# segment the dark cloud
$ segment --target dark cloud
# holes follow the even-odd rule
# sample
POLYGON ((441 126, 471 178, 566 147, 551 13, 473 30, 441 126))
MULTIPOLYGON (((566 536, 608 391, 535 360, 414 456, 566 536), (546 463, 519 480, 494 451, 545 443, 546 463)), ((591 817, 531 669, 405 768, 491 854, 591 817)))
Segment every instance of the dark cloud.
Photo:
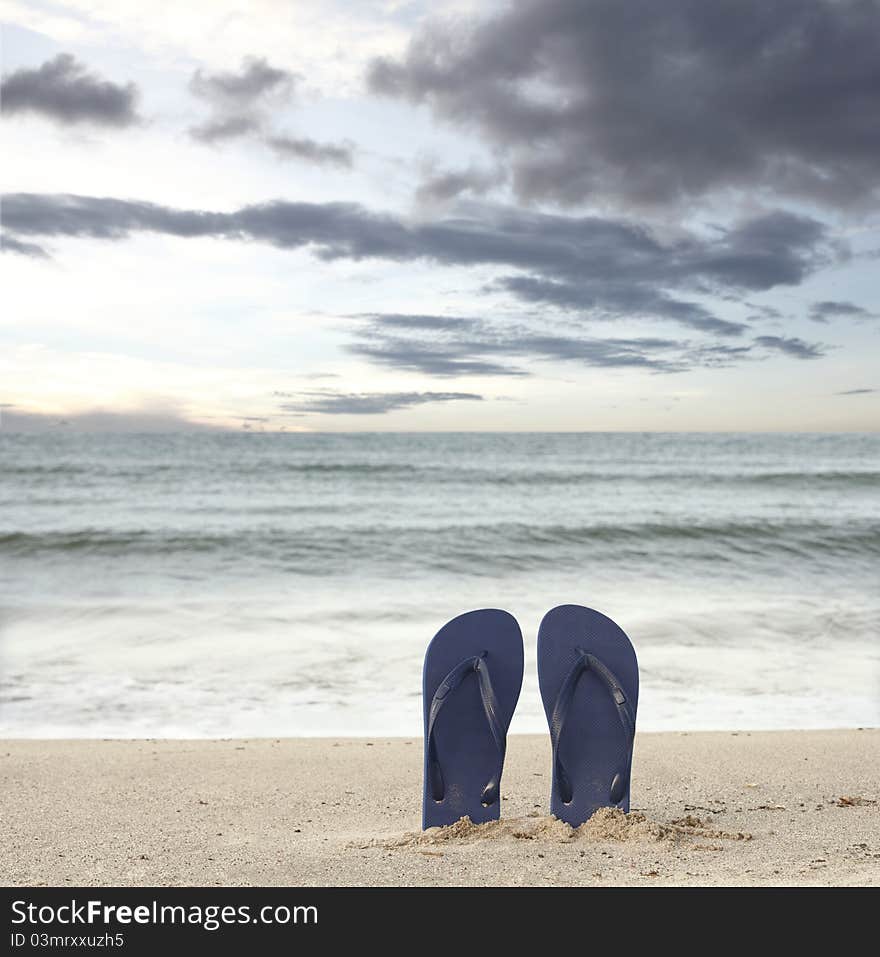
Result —
POLYGON ((774 307, 752 302, 743 299, 740 304, 752 311, 752 316, 750 317, 753 321, 757 321, 765 319, 782 319, 783 315, 779 310, 774 307))
POLYGON ((377 415, 430 403, 456 401, 482 401, 483 397, 474 393, 458 392, 403 392, 381 393, 348 393, 322 391, 316 392, 297 393, 295 401, 285 402, 279 408, 285 412, 326 414, 337 415, 341 414, 354 415, 377 415))
POLYGON ((691 349, 688 363, 692 366, 700 366, 712 368, 722 366, 728 366, 737 361, 754 358, 754 350, 752 345, 733 346, 723 344, 717 345, 697 345, 691 349))
POLYGON ((713 314, 708 307, 679 296, 683 293, 738 296, 783 285, 796 285, 839 254, 823 226, 814 220, 789 213, 771 212, 707 234, 681 233, 666 241, 644 228, 620 220, 532 213, 499 206, 478 206, 451 218, 417 221, 374 212, 354 203, 296 203, 275 201, 222 213, 178 209, 137 201, 67 195, 11 194, 4 199, 4 224, 19 240, 66 235, 117 240, 135 232, 155 232, 184 237, 208 236, 267 243, 280 248, 310 247, 323 260, 376 258, 400 262, 423 260, 449 266, 497 267, 502 271, 489 286, 503 289, 522 302, 536 303, 582 317, 609 319, 624 317, 665 319, 706 334, 734 336, 744 333, 745 325, 713 314))
POLYGON ((45 250, 40 246, 36 244, 20 240, 14 237, 0 233, 0 252, 4 252, 44 259, 50 258, 45 250))
POLYGON ((481 22, 430 25, 414 37, 402 59, 375 59, 367 74, 371 91, 429 105, 436 115, 477 130, 510 163, 515 191, 524 199, 574 203, 582 201, 662 204, 729 188, 757 189, 839 205, 877 201, 880 184, 880 124, 880 3, 874 0, 686 0, 519 0, 481 22))
POLYGON ((292 159, 322 165, 334 165, 347 168, 353 166, 354 148, 351 143, 321 143, 307 137, 291 136, 274 130, 273 110, 289 101, 299 78, 297 74, 271 65, 264 58, 248 57, 243 60, 239 71, 208 73, 198 69, 192 76, 190 86, 191 92, 210 103, 211 114, 207 121, 190 129, 191 137, 204 143, 214 144, 247 136, 258 138, 281 159, 292 159))
POLYGON ((111 127, 125 127, 140 121, 136 109, 138 93, 135 83, 120 84, 101 78, 69 54, 63 53, 33 69, 23 68, 4 76, 0 88, 0 107, 4 114, 37 113, 63 124, 93 124, 111 127))
POLYGON ((102 198, 93 198, 69 195, 9 194, 4 196, 2 208, 4 229, 25 235, 51 237, 67 236, 117 240, 125 238, 133 232, 146 231, 182 236, 222 235, 226 215, 180 210, 149 203, 102 198))
POLYGON ((454 316, 442 316, 425 314, 369 313, 361 314, 360 318, 368 318, 385 332, 389 330, 452 331, 460 330, 463 326, 472 327, 478 320, 454 316))
POLYGON ((698 367, 712 368, 762 358, 761 351, 776 350, 798 359, 817 358, 824 354, 821 346, 793 338, 762 336, 754 338, 750 344, 734 345, 646 336, 600 338, 578 334, 561 335, 532 324, 526 326, 474 317, 386 314, 380 313, 365 317, 366 321, 347 348, 352 353, 397 370, 449 377, 464 375, 503 376, 528 375, 518 363, 525 361, 563 362, 608 369, 634 368, 656 373, 675 373, 698 367))
MULTIPOLYGON (((515 363, 524 360, 562 361, 603 368, 639 368, 656 372, 679 372, 695 364, 716 365, 722 361, 719 352, 710 361, 687 342, 655 337, 615 338, 602 339, 575 335, 561 335, 532 327, 524 327, 472 317, 375 314, 348 347, 350 352, 395 369, 439 376, 480 375, 489 376, 519 376, 528 374, 515 363)), ((750 347, 745 347, 739 352, 748 352, 750 347)))
POLYGON ((499 348, 500 338, 485 321, 469 317, 395 314, 372 314, 360 317, 368 319, 368 324, 360 329, 356 340, 347 346, 348 352, 365 357, 378 364, 404 371, 417 372, 439 377, 452 377, 468 375, 499 376, 522 376, 528 374, 517 367, 486 357, 505 351, 499 348))
POLYGON ((716 247, 694 251, 691 266, 698 268, 716 281, 734 288, 764 290, 780 285, 798 284, 820 265, 828 261, 833 251, 822 242, 829 237, 827 227, 815 219, 783 211, 774 211, 745 219, 731 229, 721 229, 716 247))
POLYGON ((436 203, 447 202, 465 194, 473 196, 484 195, 503 181, 503 173, 493 170, 471 166, 464 169, 440 171, 433 171, 427 174, 417 189, 416 198, 421 203, 436 203))
POLYGON ((671 350, 680 350, 681 344, 673 340, 645 337, 627 339, 621 338, 599 339, 571 337, 546 334, 525 334, 510 344, 510 351, 518 355, 530 355, 549 360, 574 361, 587 365, 609 368, 633 367, 670 372, 685 369, 685 365, 673 356, 667 357, 671 350))
POLYGON ((246 57, 242 62, 240 70, 209 73, 200 69, 195 71, 190 81, 190 91, 210 104, 211 114, 208 120, 190 129, 191 136, 202 142, 215 143, 261 132, 267 123, 271 107, 289 100, 297 78, 291 72, 272 66, 264 58, 246 57))
POLYGON ((196 70, 191 79, 190 86, 193 93, 219 107, 232 110, 253 107, 257 102, 272 96, 286 97, 290 92, 296 79, 294 74, 286 70, 271 66, 263 57, 245 57, 239 71, 208 73, 200 69, 196 70))
POLYGON ((806 342, 799 338, 766 335, 755 337, 754 342, 765 349, 775 350, 797 359, 814 359, 822 357, 825 353, 823 347, 819 344, 806 342))
POLYGON ((621 316, 644 318, 664 318, 706 333, 722 335, 740 335, 749 328, 745 324, 718 318, 697 303, 675 299, 655 289, 621 281, 609 282, 598 279, 592 281, 565 283, 524 276, 512 276, 501 279, 495 284, 513 293, 522 300, 590 312, 596 318, 617 318, 621 316))
POLYGON ((185 236, 215 236, 256 240, 287 249, 311 244, 323 258, 381 258, 402 261, 426 259, 447 265, 498 265, 536 272, 570 283, 644 282, 764 291, 778 285, 795 285, 831 259, 824 226, 813 219, 780 212, 763 215, 705 237, 688 233, 666 244, 646 229, 620 220, 527 213, 506 207, 480 207, 471 214, 420 223, 371 211, 355 203, 316 203, 273 201, 224 213, 179 209, 139 201, 71 195, 18 193, 4 196, 4 219, 7 227, 25 234, 121 238, 133 232, 150 231, 185 236))
POLYGON ((834 393, 834 395, 841 396, 859 395, 876 393, 878 390, 871 388, 859 388, 855 389, 847 390, 834 393))
POLYGON ((349 352, 364 357, 376 364, 403 371, 415 372, 437 377, 482 376, 522 376, 528 373, 513 365, 485 358, 497 349, 497 341, 438 342, 429 337, 416 335, 393 338, 372 337, 367 341, 362 340, 351 343, 347 348, 349 352))
POLYGON ((333 165, 350 168, 353 164, 354 148, 350 143, 321 143, 311 139, 286 136, 271 136, 266 138, 266 143, 280 158, 306 160, 321 165, 333 165))
POLYGON ((205 123, 191 128, 190 133, 192 137, 202 142, 211 144, 241 137, 260 130, 261 124, 258 118, 252 116, 232 115, 211 120, 205 123))
POLYGON ((834 318, 842 317, 869 318, 872 314, 863 308, 850 302, 842 301, 821 301, 813 304, 809 313, 809 318, 816 322, 825 323, 834 318))

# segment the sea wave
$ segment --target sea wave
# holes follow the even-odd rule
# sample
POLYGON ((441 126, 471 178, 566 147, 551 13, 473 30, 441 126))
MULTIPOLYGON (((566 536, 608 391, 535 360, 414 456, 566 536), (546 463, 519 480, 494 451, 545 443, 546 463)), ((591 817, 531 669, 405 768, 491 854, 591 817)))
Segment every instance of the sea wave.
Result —
POLYGON ((275 558, 281 566, 294 559, 309 559, 318 571, 321 561, 336 557, 397 561, 407 557, 417 565, 429 562, 480 561, 489 566, 526 563, 547 555, 563 558, 570 547, 616 548, 621 558, 632 553, 646 557, 672 549, 697 550, 706 561, 730 561, 742 555, 797 555, 808 559, 822 555, 880 557, 880 525, 869 521, 840 523, 748 521, 692 524, 649 522, 580 524, 535 524, 512 522, 412 526, 387 523, 363 527, 320 524, 302 528, 240 527, 227 530, 186 532, 179 529, 84 529, 0 534, 0 555, 19 558, 57 554, 124 555, 170 555, 225 552, 241 561, 249 557, 275 558))
POLYGON ((170 474, 185 479, 187 485, 195 485, 206 475, 217 476, 220 467, 224 480, 249 479, 264 483, 295 476, 349 479, 367 478, 415 480, 426 484, 449 483, 547 486, 605 482, 653 483, 657 482, 736 485, 801 486, 812 484, 880 488, 880 471, 815 469, 756 471, 706 467, 689 469, 653 467, 637 464, 627 468, 564 468, 543 469, 531 467, 475 466, 463 463, 448 465, 395 462, 282 462, 260 460, 247 463, 186 462, 116 465, 109 463, 47 465, 38 463, 23 465, 0 464, 0 484, 71 478, 85 475, 90 483, 100 480, 129 481, 166 480, 170 474))

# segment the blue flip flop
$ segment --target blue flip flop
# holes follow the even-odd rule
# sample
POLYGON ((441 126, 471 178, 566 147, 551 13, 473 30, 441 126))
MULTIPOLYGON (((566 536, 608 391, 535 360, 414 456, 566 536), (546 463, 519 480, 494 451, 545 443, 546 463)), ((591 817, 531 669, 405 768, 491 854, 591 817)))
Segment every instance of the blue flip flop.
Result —
POLYGON ((579 826, 600 807, 618 807, 628 813, 630 802, 630 780, 639 684, 638 666, 635 651, 627 635, 615 622, 595 610, 575 605, 562 605, 547 612, 540 626, 537 646, 539 685, 551 736, 552 758, 551 814, 573 826, 579 826))
POLYGON ((482 609, 459 615, 444 626, 433 638, 426 652, 423 675, 423 699, 425 738, 424 767, 423 828, 453 824, 465 815, 477 824, 500 818, 500 785, 505 753, 507 731, 519 697, 523 675, 523 643, 519 625, 509 613, 495 609, 482 609))

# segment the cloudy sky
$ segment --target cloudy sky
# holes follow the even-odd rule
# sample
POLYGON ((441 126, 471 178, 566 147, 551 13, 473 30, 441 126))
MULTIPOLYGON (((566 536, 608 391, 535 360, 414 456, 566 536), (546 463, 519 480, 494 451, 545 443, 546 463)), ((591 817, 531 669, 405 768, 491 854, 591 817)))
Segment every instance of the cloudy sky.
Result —
POLYGON ((642 430, 875 430, 880 417, 880 1, 869 0, 550 0, 419 2, 400 0, 180 0, 5 0, 3 11, 2 317, 0 321, 0 410, 5 428, 125 428, 642 430))

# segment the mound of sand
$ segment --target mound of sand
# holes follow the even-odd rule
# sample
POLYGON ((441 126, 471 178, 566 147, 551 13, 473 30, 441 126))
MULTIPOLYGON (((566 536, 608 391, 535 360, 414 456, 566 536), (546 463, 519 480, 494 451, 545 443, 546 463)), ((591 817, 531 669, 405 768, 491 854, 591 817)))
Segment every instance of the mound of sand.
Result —
POLYGON ((751 840, 751 835, 744 833, 729 833, 708 827, 702 820, 691 815, 667 824, 651 820, 641 813, 633 812, 626 814, 618 808, 601 808, 585 823, 575 828, 551 816, 512 818, 475 825, 467 816, 449 826, 432 828, 418 832, 409 832, 396 837, 372 840, 357 846, 362 848, 377 847, 387 848, 418 847, 468 843, 509 839, 545 841, 551 843, 571 843, 581 841, 594 843, 609 842, 673 842, 686 836, 732 840, 751 840))

